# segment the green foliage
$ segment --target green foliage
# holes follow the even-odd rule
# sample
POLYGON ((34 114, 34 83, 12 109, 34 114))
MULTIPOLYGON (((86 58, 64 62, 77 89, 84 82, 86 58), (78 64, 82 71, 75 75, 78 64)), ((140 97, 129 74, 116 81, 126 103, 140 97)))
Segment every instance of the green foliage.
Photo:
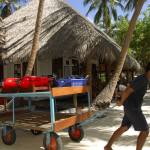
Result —
MULTIPOLYGON (((147 10, 143 13, 143 18, 139 19, 137 23, 136 28, 134 32, 132 41, 130 47, 130 53, 140 62, 142 66, 145 66, 150 60, 150 5, 147 10)), ((122 46, 123 41, 128 29, 129 23, 129 22, 126 17, 122 17, 116 24, 116 31, 113 37, 116 41, 117 42, 122 46)))
POLYGON ((144 13, 144 17, 138 21, 136 29, 134 33, 133 40, 131 44, 131 47, 134 51, 136 58, 140 61, 143 66, 145 66, 150 60, 150 5, 149 7, 144 13))
POLYGON ((116 23, 116 29, 115 30, 117 31, 113 31, 116 33, 114 33, 114 37, 117 42, 121 47, 123 43, 123 41, 125 38, 127 31, 128 31, 129 23, 128 19, 125 17, 120 17, 118 21, 116 23))
POLYGON ((123 10, 123 7, 120 1, 122 0, 84 0, 84 5, 90 5, 89 10, 88 9, 87 16, 90 12, 95 11, 96 11, 96 12, 95 16, 94 21, 96 24, 100 24, 102 21, 103 25, 103 28, 105 28, 107 32, 111 25, 112 17, 114 21, 115 20, 119 19, 118 18, 117 13, 117 7, 121 7, 123 10))

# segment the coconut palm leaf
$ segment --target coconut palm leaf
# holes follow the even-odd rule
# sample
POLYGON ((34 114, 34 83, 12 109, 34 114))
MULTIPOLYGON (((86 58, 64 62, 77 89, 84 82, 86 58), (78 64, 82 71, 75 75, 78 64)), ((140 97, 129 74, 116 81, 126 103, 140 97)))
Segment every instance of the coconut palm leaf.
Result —
POLYGON ((91 3, 93 1, 89 0, 84 0, 83 5, 85 6, 91 3))
POLYGON ((114 18, 115 21, 118 19, 117 12, 115 8, 112 8, 112 14, 114 18))
MULTIPOLYGON (((86 14, 87 15, 92 11, 98 8, 101 4, 102 3, 98 0, 91 0, 93 1, 89 0, 87 0, 91 2, 86 3, 84 4, 87 5, 90 3, 91 3, 91 5, 88 10, 86 14)), ((88 1, 86 0, 83 2, 88 1)))
POLYGON ((94 18, 94 21, 97 25, 100 21, 100 19, 102 15, 102 5, 101 5, 96 14, 94 18))
POLYGON ((129 1, 125 0, 125 4, 126 2, 125 6, 125 10, 128 11, 133 10, 135 7, 137 3, 137 0, 127 0, 129 1))
POLYGON ((125 9, 124 8, 121 2, 123 1, 121 0, 84 0, 84 4, 85 6, 90 4, 89 8, 87 12, 87 16, 91 11, 96 10, 96 13, 94 18, 94 22, 97 24, 98 24, 102 21, 104 26, 106 27, 104 28, 109 28, 111 24, 112 19, 113 20, 117 20, 118 19, 117 12, 117 7, 120 7, 121 9, 125 9))
POLYGON ((96 9, 95 5, 93 3, 88 10, 86 14, 87 17, 88 15, 91 11, 92 11, 96 9))

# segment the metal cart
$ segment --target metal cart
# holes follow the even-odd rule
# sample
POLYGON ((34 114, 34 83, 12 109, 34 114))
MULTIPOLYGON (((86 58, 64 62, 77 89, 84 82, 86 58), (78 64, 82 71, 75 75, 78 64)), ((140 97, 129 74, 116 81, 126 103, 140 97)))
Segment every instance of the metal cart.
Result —
POLYGON ((80 123, 84 121, 90 117, 93 113, 90 108, 91 108, 90 100, 89 87, 87 86, 83 86, 78 87, 70 87, 52 88, 50 91, 46 92, 21 93, 16 93, 0 94, 0 97, 7 98, 12 98, 12 110, 11 112, 1 113, 0 116, 0 126, 2 126, 2 138, 3 142, 7 145, 11 145, 15 143, 16 139, 16 135, 15 128, 30 129, 33 134, 36 135, 41 134, 39 133, 44 132, 43 145, 46 150, 62 150, 63 148, 62 143, 60 138, 57 134, 57 132, 67 128, 69 128, 68 132, 71 139, 72 140, 76 142, 80 142, 83 138, 84 136, 84 132, 81 124, 80 123), (55 102, 54 98, 57 97, 63 96, 67 96, 68 95, 73 95, 73 99, 75 108, 76 108, 76 112, 74 113, 57 113, 55 109, 55 102), (37 98, 38 97, 42 97, 49 98, 50 108, 49 112, 39 111, 32 111, 32 102, 33 98, 37 98), (88 105, 88 109, 89 110, 85 111, 80 110, 78 113, 77 95, 82 93, 87 93, 88 105), (15 98, 28 98, 26 97, 30 98, 28 100, 28 110, 20 110, 20 111, 15 109, 15 104, 18 99, 15 98))

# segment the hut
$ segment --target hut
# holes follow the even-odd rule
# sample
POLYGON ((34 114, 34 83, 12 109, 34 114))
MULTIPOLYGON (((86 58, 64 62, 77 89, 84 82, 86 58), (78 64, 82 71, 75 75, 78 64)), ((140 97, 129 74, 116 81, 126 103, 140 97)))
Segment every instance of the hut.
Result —
MULTIPOLYGON (((54 73, 59 77, 67 76, 74 74, 81 74, 85 69, 86 74, 95 75, 97 68, 100 72, 100 78, 105 81, 105 78, 109 78, 109 74, 110 74, 114 67, 113 67, 117 61, 120 53, 120 48, 112 39, 90 22, 84 17, 77 12, 63 0, 46 0, 45 2, 43 19, 42 28, 40 36, 40 44, 37 58, 33 74, 38 75, 50 75, 54 73)), ((20 77, 24 75, 26 69, 27 63, 31 50, 32 43, 39 1, 37 0, 33 0, 24 7, 14 13, 10 16, 0 22, 0 48, 1 62, 0 69, 2 70, 0 74, 1 78, 12 77, 20 77)), ((133 72, 138 70, 139 65, 135 59, 129 56, 128 56, 125 63, 124 70, 131 71, 133 72)))

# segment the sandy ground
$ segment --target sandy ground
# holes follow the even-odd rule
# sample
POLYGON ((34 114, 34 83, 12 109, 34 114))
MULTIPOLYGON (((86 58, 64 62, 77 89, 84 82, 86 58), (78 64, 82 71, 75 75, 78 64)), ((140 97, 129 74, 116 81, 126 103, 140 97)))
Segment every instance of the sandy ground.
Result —
MULTIPOLYGON (((59 134, 62 138, 62 139, 64 146, 64 150, 103 150, 103 148, 109 138, 113 132, 120 124, 123 113, 122 108, 117 107, 113 107, 108 110, 108 111, 105 117, 103 118, 96 119, 93 123, 91 123, 84 127, 85 131, 85 136, 84 140, 79 143, 73 143, 69 138, 67 132, 60 132, 59 134)), ((0 150, 41 150, 43 149, 42 144, 43 135, 37 136, 32 135, 29 131, 19 130, 17 130, 17 139, 16 143, 12 146, 7 146, 3 144, 1 140, 0 141, 0 150)), ((113 146, 114 150, 135 150, 136 138, 139 132, 135 132, 132 127, 128 132, 126 132, 122 138, 113 146)), ((147 118, 149 125, 150 123, 150 98, 147 98, 144 103, 143 110, 147 118)), ((143 150, 150 150, 150 136, 147 141, 143 150)))

